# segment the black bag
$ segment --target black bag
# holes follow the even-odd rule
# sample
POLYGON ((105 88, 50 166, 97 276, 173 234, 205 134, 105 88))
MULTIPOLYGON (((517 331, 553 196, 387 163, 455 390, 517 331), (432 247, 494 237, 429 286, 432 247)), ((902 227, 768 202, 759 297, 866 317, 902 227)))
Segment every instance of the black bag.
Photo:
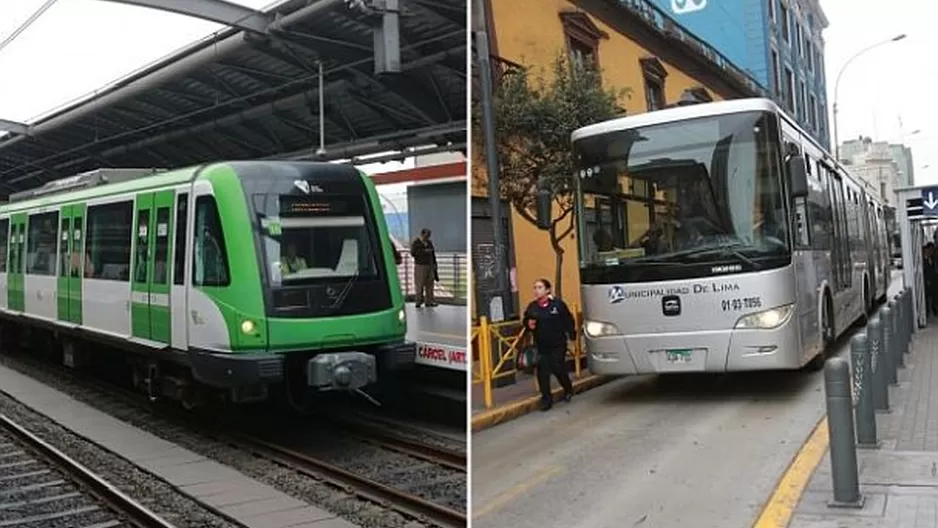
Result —
POLYGON ((531 345, 527 345, 518 352, 516 360, 517 368, 527 374, 533 374, 540 358, 539 353, 536 347, 531 345))

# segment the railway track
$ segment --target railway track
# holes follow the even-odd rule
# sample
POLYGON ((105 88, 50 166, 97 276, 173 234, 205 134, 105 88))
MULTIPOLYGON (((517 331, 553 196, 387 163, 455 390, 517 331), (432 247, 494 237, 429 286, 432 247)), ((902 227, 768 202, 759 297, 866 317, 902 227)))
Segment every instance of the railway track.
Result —
POLYGON ((332 464, 321 459, 267 440, 247 435, 231 435, 240 443, 242 448, 283 466, 299 472, 312 478, 328 482, 364 499, 384 505, 398 512, 426 523, 443 528, 463 528, 467 526, 467 517, 465 513, 447 507, 425 499, 415 494, 404 491, 332 464))
POLYGON ((57 526, 107 528, 121 526, 131 526, 137 528, 173 528, 173 526, 77 462, 33 434, 6 416, 0 414, 0 527, 24 527, 57 526))
POLYGON ((343 416, 329 415, 324 418, 349 432, 360 440, 419 459, 452 469, 460 471, 467 471, 467 460, 466 453, 425 442, 417 440, 408 435, 397 432, 386 424, 371 417, 355 418, 343 416))
MULTIPOLYGON (((252 454, 311 479, 337 487, 350 494, 429 525, 445 528, 465 527, 468 523, 466 513, 421 496, 406 489, 407 478, 401 475, 402 487, 392 478, 381 478, 374 472, 352 470, 335 463, 329 456, 303 449, 302 445, 289 445, 274 438, 258 436, 235 430, 230 424, 215 423, 219 420, 159 406, 155 407, 141 394, 110 384, 91 383, 93 378, 32 358, 20 358, 19 361, 57 377, 63 377, 114 402, 151 413, 172 423, 183 425, 192 432, 252 454)), ((326 416, 317 412, 324 421, 331 422, 341 432, 365 444, 428 463, 451 476, 466 473, 466 453, 419 441, 394 431, 371 418, 326 416)), ((416 466, 426 469, 426 464, 416 466)))

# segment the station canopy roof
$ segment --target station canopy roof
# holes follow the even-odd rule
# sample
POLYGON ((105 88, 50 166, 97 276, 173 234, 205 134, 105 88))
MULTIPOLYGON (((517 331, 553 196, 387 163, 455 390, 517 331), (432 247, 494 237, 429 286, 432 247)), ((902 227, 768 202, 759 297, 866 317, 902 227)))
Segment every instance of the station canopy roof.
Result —
POLYGON ((367 0, 291 0, 239 23, 127 77, 101 91, 24 126, 0 120, 0 162, 0 195, 31 188, 51 180, 102 167, 179 167, 215 160, 282 157, 328 160, 353 158, 425 145, 436 150, 464 150, 466 138, 466 0, 399 0, 400 73, 375 74, 375 30, 382 22, 367 0), (319 64, 323 65, 324 153, 316 153, 320 145, 319 64))

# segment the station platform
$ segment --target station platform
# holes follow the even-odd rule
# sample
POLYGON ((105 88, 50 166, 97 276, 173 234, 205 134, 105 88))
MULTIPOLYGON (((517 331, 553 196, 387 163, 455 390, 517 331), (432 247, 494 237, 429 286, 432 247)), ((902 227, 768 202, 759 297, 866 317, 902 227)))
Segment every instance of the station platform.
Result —
POLYGON ((414 303, 406 303, 406 310, 408 329, 406 339, 418 343, 417 364, 445 369, 466 372, 468 363, 466 354, 467 344, 467 305, 441 305, 430 308, 426 307, 416 308, 414 303))
MULTIPOLYGON (((857 450, 860 489, 865 498, 863 509, 828 508, 827 502, 832 499, 832 485, 826 422, 822 422, 819 431, 811 436, 793 463, 794 468, 802 459, 817 461, 816 466, 805 471, 806 486, 790 516, 789 528, 938 528, 938 423, 938 320, 932 320, 914 336, 910 353, 905 356, 906 368, 899 368, 899 386, 890 388, 890 412, 877 415, 878 438, 882 444, 878 450, 857 450)), ((783 510, 778 515, 787 516, 783 510)))

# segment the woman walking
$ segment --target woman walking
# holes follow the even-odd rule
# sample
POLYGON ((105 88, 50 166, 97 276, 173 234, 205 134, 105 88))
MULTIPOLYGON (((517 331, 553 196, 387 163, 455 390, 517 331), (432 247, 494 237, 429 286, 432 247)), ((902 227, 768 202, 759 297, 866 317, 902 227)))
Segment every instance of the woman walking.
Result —
POLYGON ((537 377, 541 395, 541 411, 547 411, 552 407, 553 399, 550 386, 551 374, 557 378, 564 390, 564 400, 569 402, 574 394, 566 363, 567 342, 576 338, 576 332, 574 319, 566 304, 552 295, 550 282, 543 278, 535 281, 534 286, 535 300, 530 303, 524 313, 523 323, 528 330, 533 332, 535 345, 538 354, 537 369, 537 377))

